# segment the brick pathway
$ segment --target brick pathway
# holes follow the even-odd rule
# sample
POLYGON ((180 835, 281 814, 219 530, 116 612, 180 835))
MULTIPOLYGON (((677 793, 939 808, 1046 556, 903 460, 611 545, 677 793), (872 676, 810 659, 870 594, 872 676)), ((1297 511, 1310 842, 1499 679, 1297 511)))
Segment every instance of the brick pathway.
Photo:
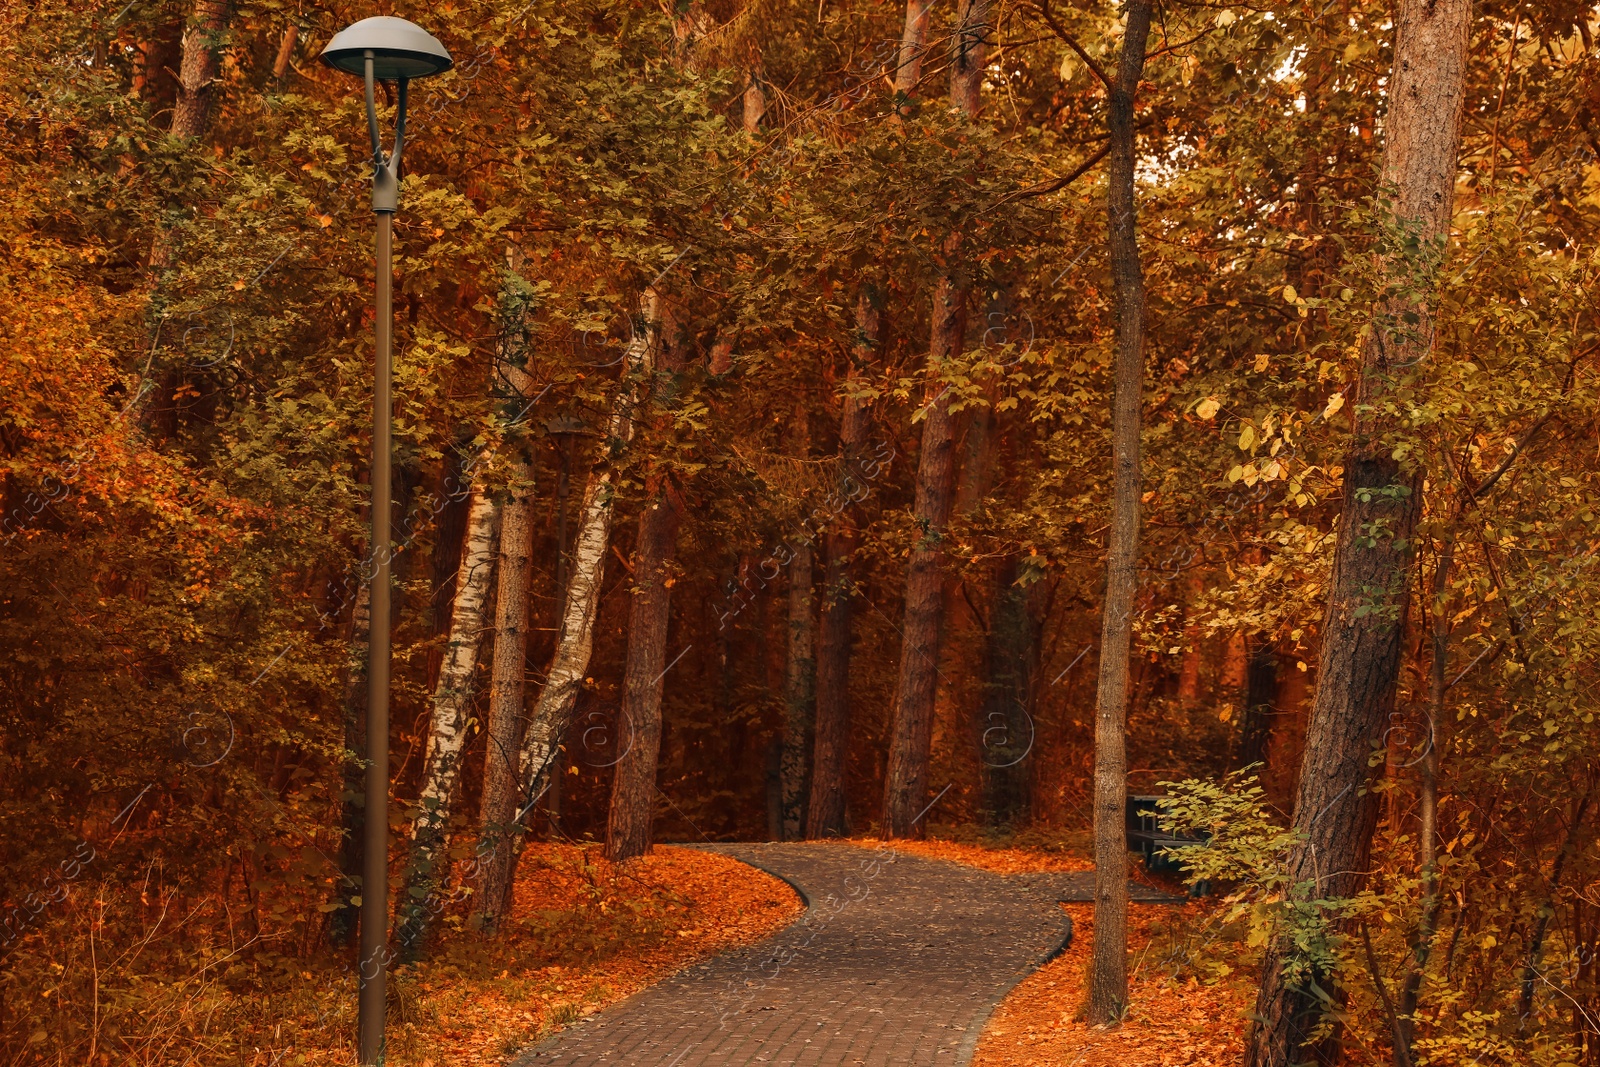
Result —
MULTIPOLYGON (((810 907, 794 924, 763 942, 699 963, 518 1056, 512 1067, 597 1064, 697 1067, 704 1065, 956 1065, 969 1063, 985 1020, 1007 990, 1066 943, 1071 927, 1057 900, 1082 899, 1093 875, 1070 874, 1001 875, 884 850, 816 844, 741 844, 708 846, 786 879, 802 892, 810 907)), ((1137 899, 1150 892, 1133 886, 1137 899)))

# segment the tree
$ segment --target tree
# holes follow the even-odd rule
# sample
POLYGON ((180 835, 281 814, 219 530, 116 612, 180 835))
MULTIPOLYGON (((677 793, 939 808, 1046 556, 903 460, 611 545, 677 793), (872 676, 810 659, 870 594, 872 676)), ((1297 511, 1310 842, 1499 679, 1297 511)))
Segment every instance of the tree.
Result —
POLYGON ((518 764, 523 727, 529 592, 532 564, 534 463, 525 427, 515 426, 516 414, 533 400, 528 318, 533 292, 514 269, 507 269, 499 300, 500 341, 496 369, 512 447, 508 486, 500 510, 500 535, 492 667, 481 814, 482 840, 480 845, 482 880, 476 922, 492 934, 509 904, 523 798, 518 764))
POLYGON ((537 704, 523 737, 519 761, 524 794, 533 799, 544 793, 560 744, 571 722, 592 652, 606 554, 614 511, 615 464, 634 436, 639 383, 654 371, 659 350, 662 311, 658 291, 647 287, 640 297, 639 316, 627 348, 600 455, 587 478, 572 552, 571 573, 567 586, 556 650, 537 704))
MULTIPOLYGON (((852 603, 856 594, 851 562, 859 541, 852 517, 840 513, 829 526, 824 541, 825 566, 817 650, 816 704, 811 785, 805 832, 811 840, 846 835, 845 759, 848 749, 850 714, 849 682, 852 635, 852 603)), ((877 291, 865 283, 859 290, 855 314, 856 335, 849 356, 849 369, 841 392, 837 492, 840 501, 851 500, 861 488, 858 471, 870 429, 870 408, 858 392, 867 371, 877 358, 880 323, 877 291)))
POLYGON ((444 851, 446 833, 457 801, 478 661, 499 534, 500 505, 493 495, 480 489, 471 494, 463 556, 458 577, 446 652, 435 691, 425 753, 423 780, 411 833, 412 840, 406 887, 401 896, 402 920, 397 936, 404 953, 418 952, 425 938, 435 896, 447 880, 448 864, 444 851))
MULTIPOLYGON (((1354 437, 1344 467, 1343 500, 1328 598, 1322 656, 1295 804, 1294 827, 1304 838, 1289 861, 1292 882, 1311 899, 1350 897, 1367 867, 1378 811, 1368 758, 1392 706, 1408 610, 1414 531, 1423 489, 1416 467, 1395 458, 1393 396, 1410 368, 1426 360, 1433 343, 1432 298, 1453 210, 1471 11, 1471 0, 1403 0, 1399 9, 1382 172, 1383 185, 1393 196, 1393 222, 1400 239, 1380 244, 1379 269, 1390 287, 1377 298, 1361 360, 1354 437)), ((1279 940, 1266 954, 1246 1060, 1253 1067, 1282 1067, 1304 1056, 1302 1047, 1324 1015, 1314 987, 1318 977, 1291 971, 1293 947, 1279 940)))
MULTIPOLYGON (((633 859, 651 852, 661 735, 661 698, 667 664, 666 653, 677 538, 683 507, 669 470, 657 470, 648 476, 635 547, 624 679, 624 701, 618 741, 625 751, 616 765, 607 824, 606 855, 615 863, 633 859)), ((670 406, 676 398, 683 361, 675 323, 664 313, 655 328, 659 338, 654 380, 649 399, 658 412, 652 426, 658 434, 666 432, 672 421, 670 406)))
MULTIPOLYGON (((886 837, 920 836, 925 803, 943 614, 942 540, 952 505, 954 466, 954 426, 951 389, 941 378, 963 351, 969 288, 968 265, 960 261, 961 235, 953 232, 944 239, 946 265, 935 283, 928 362, 929 380, 922 412, 922 429, 913 514, 917 532, 907 570, 900 665, 895 694, 884 794, 883 825, 886 837)), ((963 0, 951 46, 950 99, 966 120, 977 119, 989 35, 988 0, 963 0)), ((908 7, 908 40, 913 11, 908 7)))

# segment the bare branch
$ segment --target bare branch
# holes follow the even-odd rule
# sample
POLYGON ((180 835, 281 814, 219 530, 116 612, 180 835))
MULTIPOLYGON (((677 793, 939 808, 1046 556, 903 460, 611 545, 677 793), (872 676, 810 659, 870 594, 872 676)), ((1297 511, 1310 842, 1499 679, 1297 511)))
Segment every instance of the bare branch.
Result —
POLYGON ((1076 39, 1056 18, 1050 10, 1050 0, 1039 0, 1039 9, 1040 13, 1053 32, 1073 50, 1102 84, 1109 93, 1113 89, 1113 82, 1097 61, 1090 56, 1076 39))

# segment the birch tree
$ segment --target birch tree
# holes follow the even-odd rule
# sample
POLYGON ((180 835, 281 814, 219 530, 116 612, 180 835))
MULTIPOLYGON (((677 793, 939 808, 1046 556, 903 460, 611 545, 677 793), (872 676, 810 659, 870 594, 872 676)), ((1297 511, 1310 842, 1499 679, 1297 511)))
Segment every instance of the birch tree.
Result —
POLYGON ((654 288, 647 288, 641 296, 638 324, 625 353, 622 379, 615 394, 599 457, 585 484, 556 650, 522 743, 518 762, 523 785, 524 809, 545 791, 560 743, 570 725, 591 657, 597 613, 614 510, 614 464, 633 437, 638 384, 654 368, 659 347, 660 297, 654 288))
POLYGON ((406 910, 398 936, 403 951, 414 952, 424 940, 430 914, 428 903, 445 881, 448 868, 443 852, 446 832, 457 801, 463 750, 466 742, 490 587, 498 544, 500 509, 495 497, 479 488, 473 492, 468 515, 465 547, 456 586, 449 636, 434 695, 425 754, 422 786, 411 831, 412 848, 406 889, 400 900, 406 910))

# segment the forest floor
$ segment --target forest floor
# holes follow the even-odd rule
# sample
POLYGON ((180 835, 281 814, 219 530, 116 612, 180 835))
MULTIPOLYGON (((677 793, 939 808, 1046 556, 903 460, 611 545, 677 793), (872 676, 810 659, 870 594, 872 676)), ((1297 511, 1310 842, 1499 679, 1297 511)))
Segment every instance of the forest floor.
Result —
MULTIPOLYGON (((525 855, 516 888, 514 924, 505 937, 490 943, 455 928, 447 933, 429 960, 391 970, 389 1063, 396 1067, 500 1067, 516 1052, 703 959, 762 941, 793 923, 805 909, 791 887, 774 877, 716 852, 662 846, 641 862, 620 869, 603 860, 599 847, 535 843, 525 855)), ((1067 951, 1012 988, 990 1018, 973 1062, 976 1067, 1168 1067, 1237 1061, 1249 992, 1235 974, 1216 981, 1217 965, 1198 962, 1211 901, 1131 906, 1132 1006, 1125 1026, 1107 1032, 1077 1021, 1085 1000, 1093 911, 1090 904, 1062 904, 1075 926, 1067 951)), ((352 983, 317 980, 302 986, 310 999, 275 997, 277 1010, 261 1014, 284 1022, 242 1042, 262 1054, 243 1063, 327 1065, 348 1062, 355 1025, 352 983)), ((859 838, 839 846, 886 849, 1007 875, 1092 870, 1081 848, 1006 847, 951 840, 881 842, 859 838)), ((1172 885, 1139 873, 1140 880, 1170 891, 1172 885)))
POLYGON ((1239 1063, 1253 988, 1236 979, 1202 985, 1195 976, 1175 977, 1174 960, 1162 956, 1184 940, 1184 929, 1199 921, 1206 904, 1130 904, 1129 939, 1134 962, 1130 970, 1130 1010, 1121 1028, 1104 1029, 1088 1025, 1080 1018, 1086 999, 1093 938, 1093 904, 1063 904, 1075 924, 1072 942, 1064 953, 1028 977, 1008 994, 990 1019, 973 1062, 974 1067, 1034 1067, 1045 1063, 1062 1067, 1168 1067, 1239 1063))
POLYGON ((789 924, 805 909, 794 891, 778 879, 723 856, 665 846, 625 869, 606 862, 596 846, 540 844, 525 853, 516 887, 511 957, 498 974, 466 974, 446 960, 418 966, 405 975, 412 1002, 392 1030, 390 1063, 397 1067, 460 1067, 503 1063, 507 1056, 574 1020, 592 1014, 696 960, 764 939, 789 924))
MULTIPOLYGON (((1093 904, 1062 904, 1074 923, 1073 938, 1066 951, 1024 980, 1006 996, 987 1024, 972 1067, 1171 1067, 1239 1062, 1254 985, 1207 958, 1205 920, 1215 912, 1215 901, 1201 899, 1182 904, 1130 904, 1129 927, 1131 1006, 1123 1026, 1111 1030, 1090 1026, 1080 1018, 1086 1002, 1093 935, 1093 904)), ((1078 848, 1005 847, 935 839, 893 843, 896 850, 1008 874, 1048 871, 1092 871, 1092 860, 1078 848)), ((1129 871, 1137 882, 1181 893, 1175 884, 1150 875, 1137 863, 1129 871)))
MULTIPOLYGON (((499 1067, 514 1053, 698 960, 764 939, 790 924, 805 909, 794 891, 780 880, 722 855, 665 846, 635 864, 620 868, 605 861, 598 846, 531 843, 520 865, 511 929, 491 944, 458 929, 446 936, 428 960, 390 970, 388 1063, 393 1067, 499 1067)), ((314 1004, 301 1004, 294 1020, 260 1036, 259 1056, 243 1063, 331 1065, 349 1063, 355 1029, 353 984, 318 982, 314 1004)))

